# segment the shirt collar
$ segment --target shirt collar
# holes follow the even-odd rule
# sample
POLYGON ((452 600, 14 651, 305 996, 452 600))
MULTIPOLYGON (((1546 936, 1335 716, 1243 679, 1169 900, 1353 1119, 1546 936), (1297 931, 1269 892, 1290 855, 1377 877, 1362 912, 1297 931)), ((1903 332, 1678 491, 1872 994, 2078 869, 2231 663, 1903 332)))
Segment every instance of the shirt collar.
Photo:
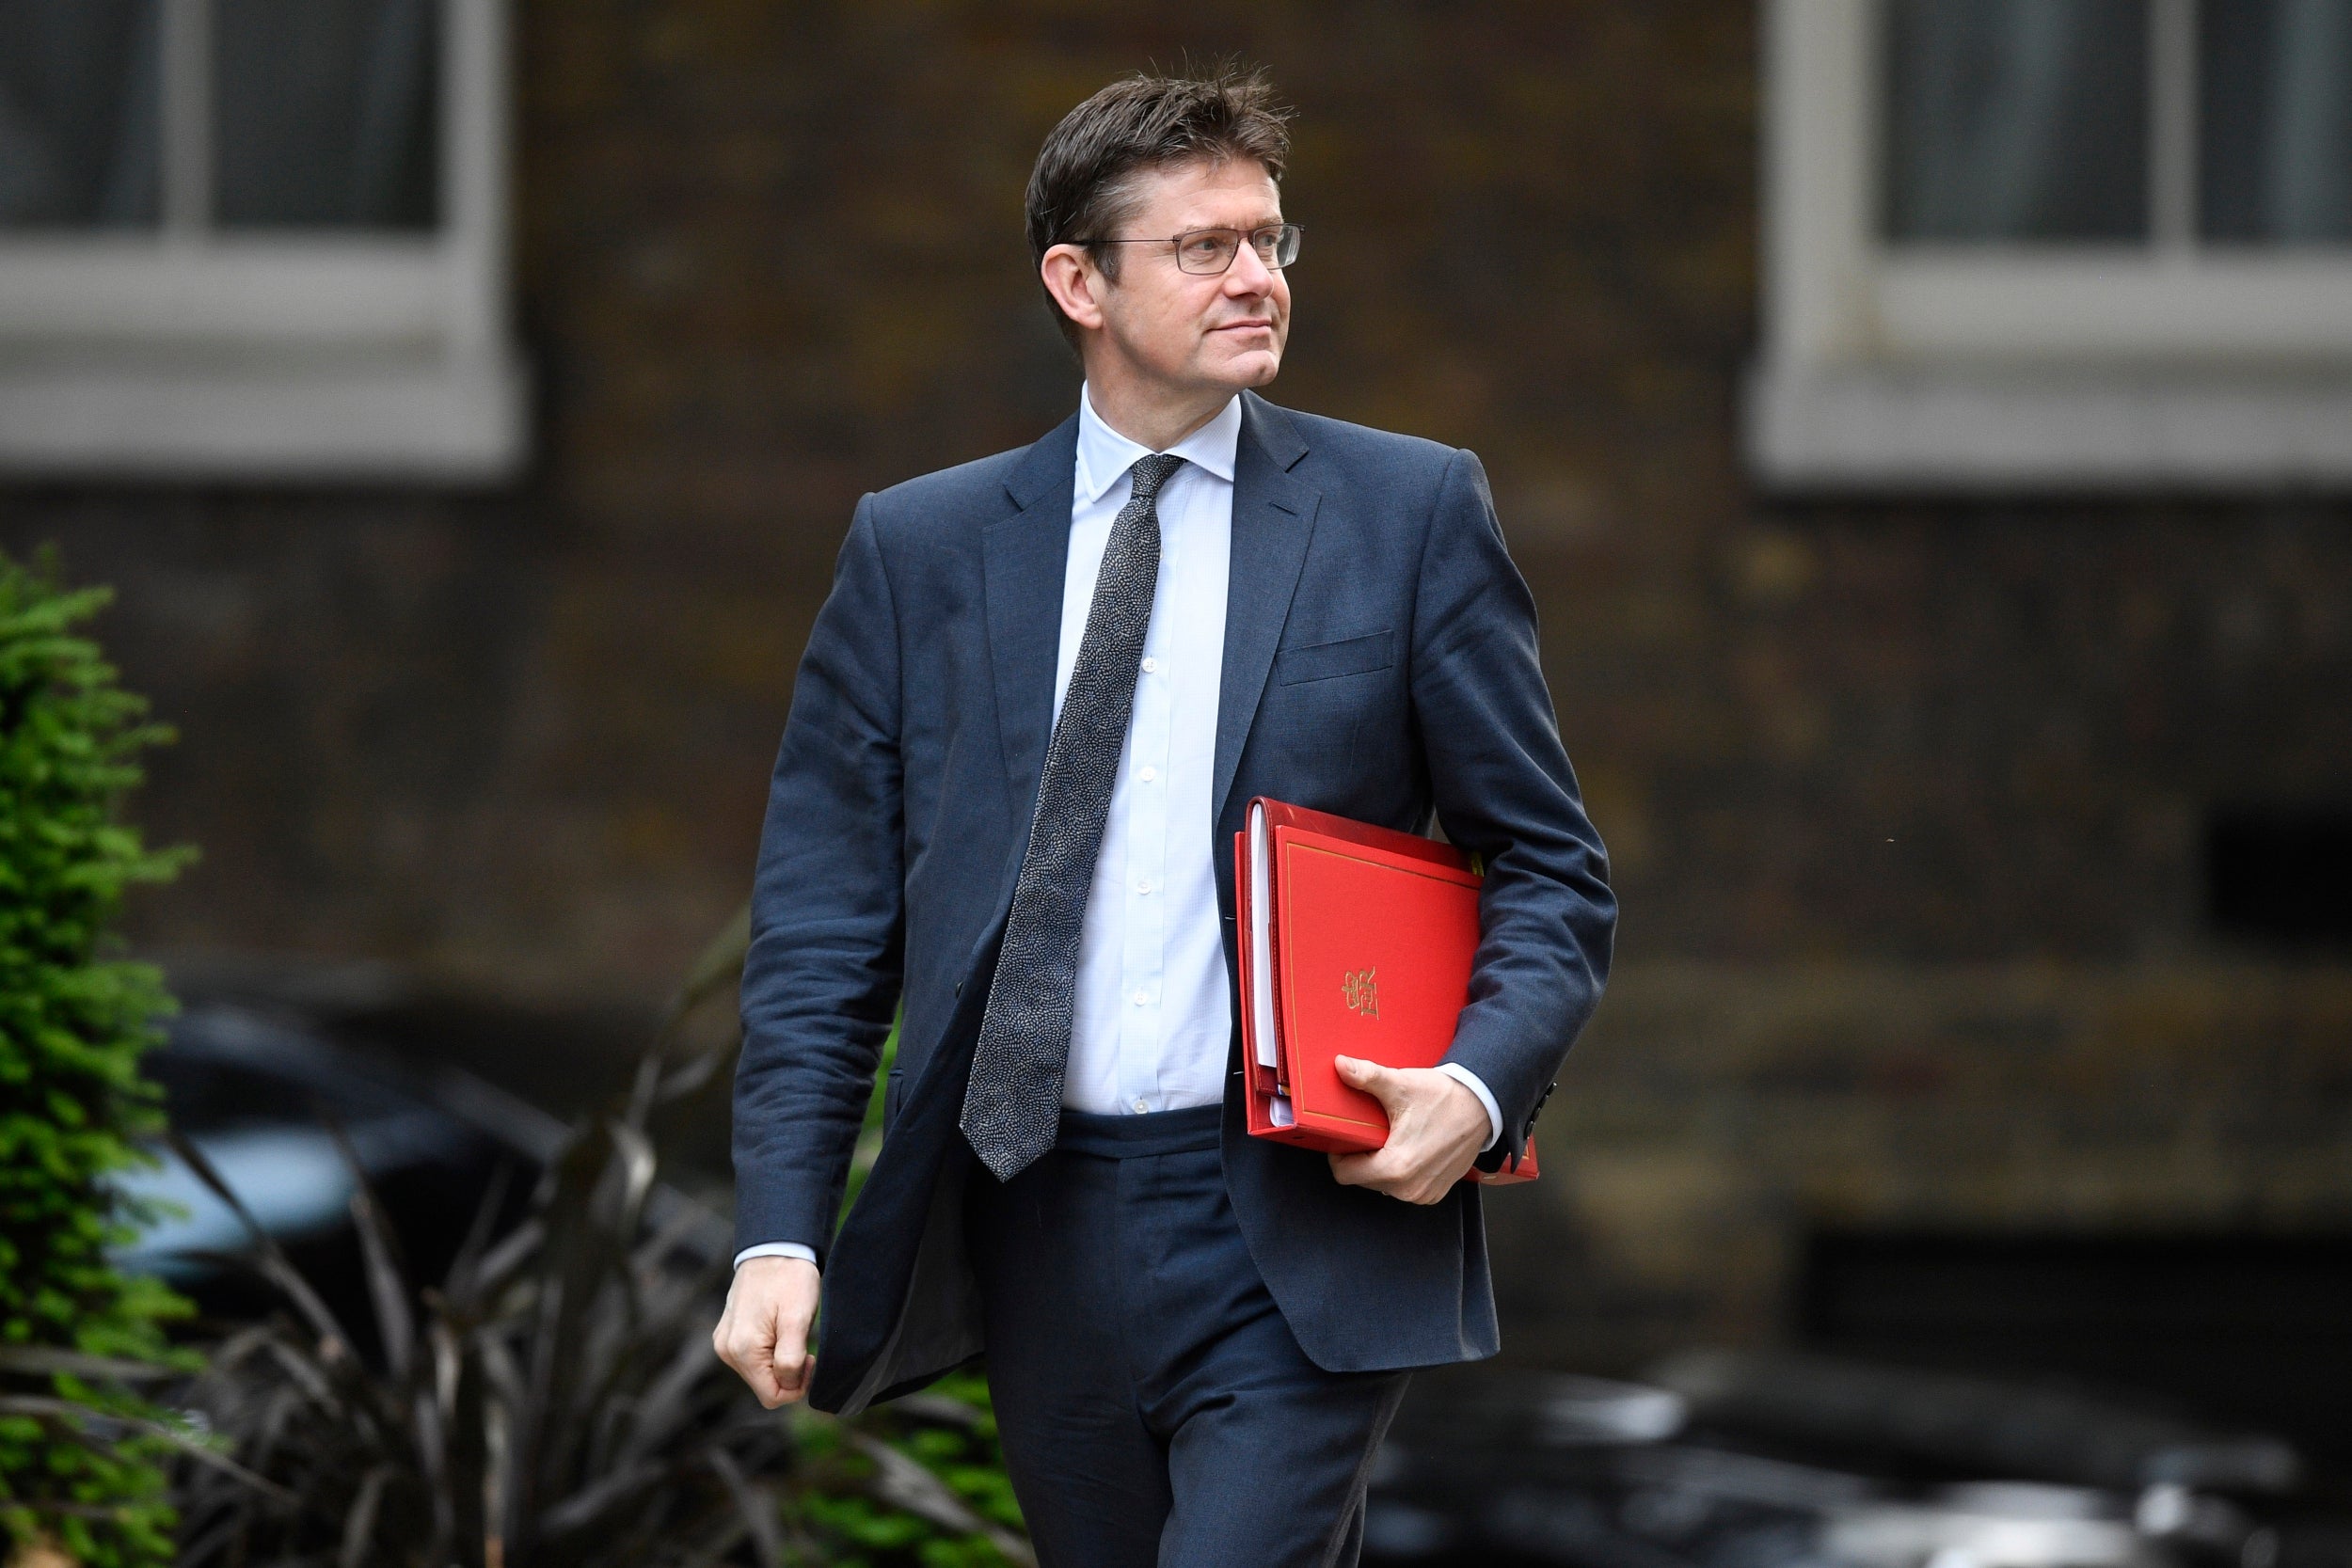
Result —
MULTIPOLYGON (((1095 502, 1150 450, 1111 429, 1094 413, 1089 393, 1082 388, 1074 479, 1077 500, 1082 506, 1095 502)), ((1243 408, 1238 393, 1204 425, 1167 451, 1199 467, 1229 483, 1233 482, 1243 408)))

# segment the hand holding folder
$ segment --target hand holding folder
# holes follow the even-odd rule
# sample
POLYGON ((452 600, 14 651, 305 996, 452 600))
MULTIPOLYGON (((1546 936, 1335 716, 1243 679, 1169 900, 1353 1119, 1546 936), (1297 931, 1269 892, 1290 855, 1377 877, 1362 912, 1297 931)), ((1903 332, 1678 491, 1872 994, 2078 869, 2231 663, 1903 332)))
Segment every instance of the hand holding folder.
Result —
MULTIPOLYGON (((1248 1127, 1252 1135, 1330 1152, 1376 1150, 1389 1137, 1389 1122, 1378 1101, 1342 1081, 1333 1058, 1352 1055, 1393 1068, 1434 1068, 1452 1043, 1479 940, 1479 876, 1465 854, 1450 845, 1260 798, 1250 803, 1248 829, 1235 839, 1248 1127)), ((1467 1178, 1495 1184, 1533 1180, 1537 1171, 1533 1142, 1494 1174, 1472 1170, 1467 1178)))

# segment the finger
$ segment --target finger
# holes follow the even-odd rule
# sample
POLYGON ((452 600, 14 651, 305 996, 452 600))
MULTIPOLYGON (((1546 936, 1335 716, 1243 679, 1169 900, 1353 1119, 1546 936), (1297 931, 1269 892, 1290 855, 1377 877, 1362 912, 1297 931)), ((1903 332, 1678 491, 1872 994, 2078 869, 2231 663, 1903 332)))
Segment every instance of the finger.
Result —
POLYGON ((713 1350, 719 1359, 740 1373, 755 1359, 764 1359, 766 1346, 756 1343, 755 1337, 747 1330, 743 1315, 730 1304, 712 1334, 713 1350))
POLYGON ((1421 1169, 1419 1161, 1393 1142, 1378 1150, 1328 1154, 1335 1179, 1343 1184, 1366 1187, 1408 1203, 1425 1207, 1444 1199, 1453 1184, 1421 1169))
POLYGON ((773 1409, 786 1401, 786 1393, 770 1365, 763 1361, 756 1361, 745 1366, 738 1366, 739 1374, 764 1407, 773 1409))
POLYGON ((1453 1182, 1441 1172, 1424 1172, 1406 1184, 1403 1195, 1408 1202, 1421 1206, 1429 1206, 1438 1203, 1452 1190, 1453 1182))
POLYGON ((813 1354, 802 1357, 795 1377, 779 1379, 780 1402, 795 1402, 806 1397, 812 1383, 816 1358, 813 1354))
POLYGON ((714 1334, 714 1346, 721 1359, 758 1390, 764 1379, 772 1382, 775 1340, 760 1329, 755 1317, 730 1310, 714 1334))
POLYGON ((766 1408, 773 1408, 783 1400, 783 1390, 772 1365, 769 1346, 755 1341, 731 1338, 719 1347, 720 1358, 739 1375, 766 1408))
POLYGON ((1405 1175, 1408 1178, 1399 1182, 1399 1196, 1415 1204, 1426 1206, 1439 1202, 1449 1195, 1467 1165, 1466 1161, 1461 1168, 1450 1168, 1444 1162, 1433 1163, 1425 1159, 1405 1175))
POLYGON ((1383 1150, 1329 1156, 1332 1161, 1335 1179, 1343 1184, 1361 1187, 1391 1196, 1403 1198, 1408 1171, 1402 1168, 1392 1157, 1386 1157, 1383 1150))

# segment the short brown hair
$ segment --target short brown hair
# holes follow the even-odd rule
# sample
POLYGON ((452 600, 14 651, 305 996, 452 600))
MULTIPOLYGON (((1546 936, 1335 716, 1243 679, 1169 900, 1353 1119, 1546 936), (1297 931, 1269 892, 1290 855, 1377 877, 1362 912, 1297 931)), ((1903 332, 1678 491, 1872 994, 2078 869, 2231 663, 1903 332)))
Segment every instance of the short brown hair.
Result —
MULTIPOLYGON (((1025 192, 1025 226, 1034 263, 1056 245, 1103 239, 1131 215, 1137 199, 1138 173, 1195 160, 1254 159, 1278 184, 1284 172, 1289 150, 1289 109, 1278 103, 1264 71, 1227 65, 1201 75, 1159 76, 1141 72, 1102 88, 1065 115, 1042 145, 1025 192)), ((1116 277, 1118 246, 1093 251, 1104 275, 1116 277)), ((1075 327, 1055 305, 1056 321, 1074 342, 1075 327)))

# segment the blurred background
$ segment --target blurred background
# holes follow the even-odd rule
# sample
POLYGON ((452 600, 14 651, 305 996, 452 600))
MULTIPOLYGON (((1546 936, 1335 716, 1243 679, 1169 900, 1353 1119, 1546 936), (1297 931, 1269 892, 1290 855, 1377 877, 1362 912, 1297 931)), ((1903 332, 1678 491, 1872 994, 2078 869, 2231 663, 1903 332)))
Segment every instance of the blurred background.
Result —
POLYGON ((1264 65, 1300 113, 1285 210, 1308 228, 1281 403, 1477 450, 1542 614, 1546 673, 1625 902, 1617 976, 1543 1121, 1544 1180, 1487 1204, 1512 1364, 1622 1375, 1692 1344, 1788 1349, 2108 1389, 2293 1438, 2322 1469, 2352 1461, 2352 2, 2347 0, 1591 0, 1129 5, 563 0, 0 0, 0 548, 58 543, 71 577, 119 587, 102 635, 179 735, 136 806, 153 842, 200 844, 201 865, 135 905, 133 936, 187 995, 299 1017, 369 1052, 466 1066, 559 1115, 621 1084, 665 996, 743 896, 796 661, 860 493, 1035 438, 1072 410, 1077 388, 1020 239, 1021 186, 1045 131, 1111 77, 1232 53, 1264 65))

